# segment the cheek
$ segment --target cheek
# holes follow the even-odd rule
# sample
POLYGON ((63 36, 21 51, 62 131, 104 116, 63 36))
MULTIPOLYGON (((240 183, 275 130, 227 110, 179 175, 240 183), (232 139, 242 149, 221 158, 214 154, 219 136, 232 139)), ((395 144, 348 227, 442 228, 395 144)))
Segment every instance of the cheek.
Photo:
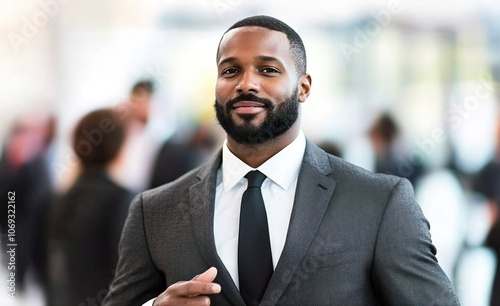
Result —
POLYGON ((215 89, 215 94, 217 101, 221 102, 225 100, 225 97, 227 94, 228 89, 227 88, 228 86, 223 84, 223 83, 218 81, 216 84, 215 89))
POLYGON ((270 96, 274 97, 280 101, 288 97, 297 90, 297 86, 296 82, 295 82, 290 79, 284 79, 279 82, 269 82, 266 86, 262 88, 264 92, 270 96))

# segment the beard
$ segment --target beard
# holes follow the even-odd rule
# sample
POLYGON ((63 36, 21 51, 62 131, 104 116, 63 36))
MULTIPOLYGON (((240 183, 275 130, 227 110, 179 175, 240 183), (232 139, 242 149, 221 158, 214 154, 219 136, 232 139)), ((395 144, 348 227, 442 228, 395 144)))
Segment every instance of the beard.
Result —
POLYGON ((216 99, 214 106, 216 112, 216 116, 220 124, 229 136, 237 142, 241 144, 255 145, 267 142, 283 134, 291 128, 298 118, 299 103, 298 98, 298 89, 293 93, 278 104, 273 104, 270 100, 261 98, 253 94, 243 94, 227 102, 225 106, 221 105, 216 99), (267 114, 262 124, 258 125, 251 122, 258 115, 254 114, 244 114, 239 116, 244 122, 238 125, 232 118, 231 114, 234 104, 242 101, 252 101, 262 103, 267 114))

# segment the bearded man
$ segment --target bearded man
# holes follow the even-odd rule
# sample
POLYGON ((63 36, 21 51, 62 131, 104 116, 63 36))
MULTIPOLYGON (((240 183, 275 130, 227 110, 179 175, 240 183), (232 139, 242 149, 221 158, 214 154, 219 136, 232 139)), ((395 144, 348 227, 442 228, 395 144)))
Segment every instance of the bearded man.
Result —
POLYGON ((369 172, 328 154, 307 140, 300 128, 301 103, 305 103, 311 91, 311 77, 306 71, 306 53, 301 39, 295 31, 283 22, 269 16, 255 16, 241 20, 229 28, 220 41, 216 59, 218 71, 215 93, 215 110, 220 123, 227 133, 227 138, 220 151, 212 160, 171 183, 138 195, 132 203, 119 248, 120 256, 116 275, 104 305, 290 305, 459 305, 458 300, 450 282, 439 266, 435 256, 436 250, 431 241, 428 223, 414 199, 411 185, 406 179, 369 172))

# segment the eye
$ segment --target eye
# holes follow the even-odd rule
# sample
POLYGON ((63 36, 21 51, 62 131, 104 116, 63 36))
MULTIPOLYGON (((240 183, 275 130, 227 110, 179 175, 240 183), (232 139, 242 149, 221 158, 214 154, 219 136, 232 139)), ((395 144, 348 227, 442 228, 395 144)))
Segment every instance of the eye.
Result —
POLYGON ((261 70, 262 73, 269 74, 273 74, 281 72, 276 68, 272 67, 263 67, 261 70))
POLYGON ((221 74, 221 75, 230 76, 235 74, 239 71, 235 68, 228 68, 224 70, 223 70, 221 74))

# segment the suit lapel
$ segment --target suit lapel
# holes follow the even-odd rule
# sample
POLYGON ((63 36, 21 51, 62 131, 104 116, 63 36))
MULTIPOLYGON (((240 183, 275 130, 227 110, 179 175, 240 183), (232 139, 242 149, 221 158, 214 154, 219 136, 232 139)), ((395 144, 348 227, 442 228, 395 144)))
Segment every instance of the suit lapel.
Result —
POLYGON ((335 189, 336 181, 326 176, 333 171, 326 154, 314 145, 308 142, 298 179, 294 203, 285 245, 282 254, 268 286, 261 305, 272 305, 276 304, 290 282, 304 256, 318 229, 329 203, 335 189))
POLYGON ((229 273, 217 253, 215 243, 213 226, 215 193, 216 186, 217 172, 221 162, 221 152, 213 160, 204 167, 200 169, 199 175, 200 181, 190 188, 190 213, 193 230, 199 250, 208 266, 213 266, 217 268, 218 274, 215 281, 221 285, 223 294, 230 300, 232 305, 245 305, 241 296, 229 273))

